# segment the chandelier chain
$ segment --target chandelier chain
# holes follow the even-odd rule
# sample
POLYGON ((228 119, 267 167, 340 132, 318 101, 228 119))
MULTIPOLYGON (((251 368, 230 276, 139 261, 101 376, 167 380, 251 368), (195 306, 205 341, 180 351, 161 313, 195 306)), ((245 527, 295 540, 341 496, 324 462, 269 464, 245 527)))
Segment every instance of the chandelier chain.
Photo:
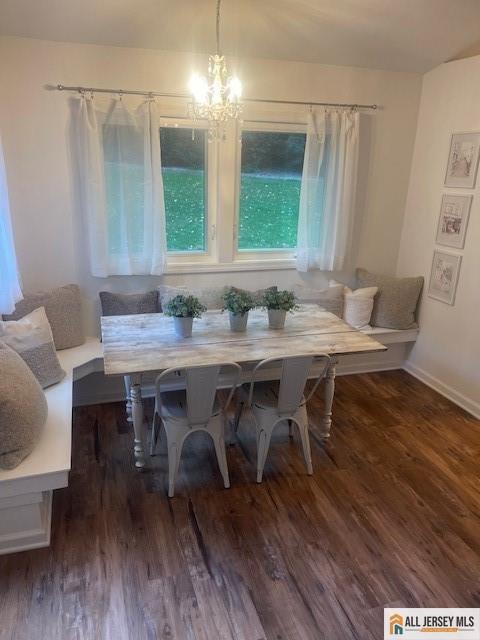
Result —
POLYGON ((221 0, 217 0, 216 11, 216 51, 217 55, 220 55, 220 8, 221 0))

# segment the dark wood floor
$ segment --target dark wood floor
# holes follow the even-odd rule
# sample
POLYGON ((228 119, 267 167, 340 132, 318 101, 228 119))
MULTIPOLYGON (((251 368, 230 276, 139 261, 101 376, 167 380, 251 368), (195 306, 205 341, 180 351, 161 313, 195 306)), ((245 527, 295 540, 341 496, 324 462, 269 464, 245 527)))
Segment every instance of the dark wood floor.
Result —
MULTIPOLYGON (((97 406, 75 410, 73 464, 69 488, 55 492, 52 548, 0 557, 0 639, 84 639, 273 640, 365 640, 382 638, 383 606, 480 606, 480 423, 402 371, 338 378, 332 439, 324 447, 312 428, 312 442, 315 476, 306 476, 296 437, 292 443, 282 427, 275 436, 261 486, 254 482, 255 443, 248 413, 238 443, 227 450, 232 488, 224 491, 208 437, 195 434, 186 448, 174 500, 166 499, 166 455, 163 442, 153 470, 139 475, 132 468, 131 435, 124 421, 122 404, 97 406)), ((320 398, 311 407, 312 423, 320 410, 320 398)))

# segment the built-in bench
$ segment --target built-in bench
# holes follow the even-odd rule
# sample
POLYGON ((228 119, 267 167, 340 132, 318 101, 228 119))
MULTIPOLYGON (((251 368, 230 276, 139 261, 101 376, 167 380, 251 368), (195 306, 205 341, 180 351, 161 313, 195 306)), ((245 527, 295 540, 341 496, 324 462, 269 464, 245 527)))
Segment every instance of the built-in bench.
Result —
MULTIPOLYGON (((102 346, 98 338, 88 338, 82 346, 57 352, 66 376, 60 383, 46 390, 49 413, 41 438, 34 451, 16 469, 0 472, 0 554, 47 546, 50 541, 50 528, 53 490, 67 486, 71 462, 71 423, 73 405, 120 400, 124 397, 122 381, 114 378, 109 379, 104 376, 102 346), (102 384, 111 388, 105 393, 100 392, 102 384), (75 381, 80 390, 74 389, 75 381)), ((417 339, 418 329, 403 331, 379 328, 373 328, 364 331, 389 347, 388 351, 376 354, 340 357, 337 369, 339 374, 384 370, 402 367, 408 346, 417 339)), ((153 388, 150 381, 146 381, 145 395, 151 395, 153 388)))
POLYGON ((52 491, 68 485, 68 477, 71 465, 71 429, 73 381, 103 368, 102 348, 98 338, 90 338, 81 346, 57 352, 60 362, 66 374, 63 380, 45 391, 48 405, 48 417, 39 442, 32 453, 19 465, 14 470, 0 470, 0 554, 39 547, 48 546, 50 541, 50 527, 52 491))

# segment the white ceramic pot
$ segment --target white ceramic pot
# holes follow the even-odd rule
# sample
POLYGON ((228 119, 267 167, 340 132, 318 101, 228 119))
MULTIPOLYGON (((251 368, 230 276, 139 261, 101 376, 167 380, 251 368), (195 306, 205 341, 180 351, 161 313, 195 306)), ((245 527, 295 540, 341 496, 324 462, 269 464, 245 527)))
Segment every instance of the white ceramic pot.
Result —
POLYGON ((284 327, 286 318, 286 311, 281 309, 268 309, 269 328, 274 329, 281 329, 284 327))
POLYGON ((186 338, 192 336, 193 317, 173 317, 174 322, 174 326, 175 332, 178 337, 186 338))
POLYGON ((248 312, 241 314, 234 314, 230 311, 229 316, 230 322, 230 326, 231 330, 237 332, 241 332, 246 331, 247 324, 248 320, 248 312))

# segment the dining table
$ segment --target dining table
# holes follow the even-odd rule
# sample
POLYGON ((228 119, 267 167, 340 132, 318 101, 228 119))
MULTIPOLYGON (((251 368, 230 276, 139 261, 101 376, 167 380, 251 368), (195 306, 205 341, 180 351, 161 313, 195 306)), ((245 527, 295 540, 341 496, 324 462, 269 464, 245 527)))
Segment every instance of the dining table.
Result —
POLYGON ((144 411, 142 397, 142 376, 172 368, 180 371, 193 365, 213 365, 228 362, 237 362, 244 370, 244 381, 248 380, 253 365, 267 358, 295 355, 314 355, 327 354, 330 358, 323 386, 324 404, 320 427, 322 438, 327 439, 330 435, 335 384, 336 366, 340 357, 344 355, 383 351, 387 348, 375 339, 352 327, 334 314, 321 310, 317 304, 301 304, 297 310, 287 315, 284 329, 269 329, 267 311, 260 309, 250 311, 246 332, 235 332, 230 329, 228 314, 218 310, 210 310, 194 321, 192 337, 180 337, 175 333, 173 319, 161 313, 114 316, 102 316, 101 327, 105 376, 123 376, 127 388, 126 417, 133 424, 135 465, 139 470, 146 466, 145 446, 144 411))

